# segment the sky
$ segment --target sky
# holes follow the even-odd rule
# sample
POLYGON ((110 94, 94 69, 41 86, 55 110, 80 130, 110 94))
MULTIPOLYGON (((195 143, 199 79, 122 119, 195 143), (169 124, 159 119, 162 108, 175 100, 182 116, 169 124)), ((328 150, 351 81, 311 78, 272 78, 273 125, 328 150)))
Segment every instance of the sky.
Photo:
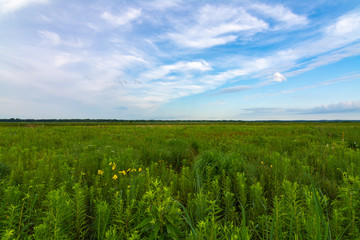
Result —
POLYGON ((0 0, 0 118, 65 119, 127 119, 196 120, 360 120, 360 1, 356 0, 283 0, 243 1, 163 0, 146 1, 132 0, 0 0))

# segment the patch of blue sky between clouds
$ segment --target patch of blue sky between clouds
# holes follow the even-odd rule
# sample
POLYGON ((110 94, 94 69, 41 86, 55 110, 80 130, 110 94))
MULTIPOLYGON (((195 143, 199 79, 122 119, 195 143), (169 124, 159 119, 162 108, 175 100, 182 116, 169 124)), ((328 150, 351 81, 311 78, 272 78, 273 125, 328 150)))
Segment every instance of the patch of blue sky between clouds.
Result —
MULTIPOLYGON (((354 88, 360 89, 358 74, 360 67, 360 4, 355 1, 256 1, 183 1, 179 0, 135 1, 85 1, 25 0, 0 0, 0 83, 2 87, 0 98, 2 116, 32 118, 72 117, 129 119, 133 118, 226 119, 273 119, 274 112, 261 111, 257 113, 248 109, 316 109, 320 106, 340 106, 344 103, 358 103, 360 97, 352 92, 354 88), (315 77, 318 69, 325 69, 329 66, 330 71, 323 70, 321 78, 315 77), (341 88, 343 92, 335 91, 326 85, 333 85, 341 88)), ((308 118, 306 112, 282 111, 278 116, 285 119, 308 118)), ((341 111, 343 118, 360 118, 358 111, 341 111)), ((330 116, 324 111, 318 111, 313 117, 322 119, 330 116)))

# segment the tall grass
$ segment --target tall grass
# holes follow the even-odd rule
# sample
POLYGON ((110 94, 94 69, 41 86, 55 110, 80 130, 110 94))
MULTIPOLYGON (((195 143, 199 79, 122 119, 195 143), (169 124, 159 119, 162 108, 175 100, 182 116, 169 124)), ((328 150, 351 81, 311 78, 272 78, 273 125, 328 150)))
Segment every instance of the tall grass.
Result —
POLYGON ((360 123, 273 123, 191 124, 163 125, 129 124, 55 125, 0 125, 0 233, 1 239, 360 239, 360 151, 358 147, 360 140, 360 123))

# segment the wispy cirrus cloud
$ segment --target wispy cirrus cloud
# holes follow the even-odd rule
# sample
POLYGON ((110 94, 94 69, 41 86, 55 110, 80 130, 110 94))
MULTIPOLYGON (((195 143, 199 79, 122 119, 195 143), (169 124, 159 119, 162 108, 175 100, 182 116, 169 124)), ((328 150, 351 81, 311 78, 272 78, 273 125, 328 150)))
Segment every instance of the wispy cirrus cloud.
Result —
POLYGON ((360 74, 354 74, 350 75, 334 79, 326 81, 321 82, 316 84, 295 88, 290 89, 277 92, 261 94, 257 94, 248 96, 246 96, 246 99, 251 100, 251 99, 260 98, 271 96, 274 96, 284 94, 289 94, 297 92, 306 90, 320 87, 325 86, 336 84, 338 83, 351 81, 360 79, 360 74))
POLYGON ((207 5, 201 8, 200 8, 198 12, 194 12, 194 16, 190 16, 190 21, 185 24, 180 24, 176 25, 177 31, 168 33, 167 37, 179 46, 202 49, 224 44, 235 41, 239 38, 246 38, 264 30, 268 29, 268 24, 262 20, 249 14, 246 10, 240 7, 218 6, 207 5))
POLYGON ((46 3, 49 1, 47 0, 0 0, 0 13, 5 14, 14 12, 26 7, 29 5, 39 3, 37 4, 46 3))
POLYGON ((106 11, 101 14, 101 18, 102 18, 111 24, 117 27, 120 26, 126 25, 130 23, 141 16, 141 9, 130 8, 124 11, 119 14, 115 15, 110 12, 106 11))
MULTIPOLYGON (((236 57, 230 59, 229 62, 237 62, 237 67, 218 74, 218 78, 229 80, 247 76, 247 77, 263 79, 262 83, 255 85, 251 88, 265 86, 272 82, 282 82, 286 79, 284 75, 276 72, 285 72, 287 77, 291 77, 313 69, 322 66, 339 61, 347 57, 360 55, 360 43, 357 42, 360 40, 360 12, 350 12, 340 17, 330 24, 322 29, 320 37, 300 43, 291 48, 286 49, 282 49, 267 56, 259 57, 240 58, 236 57)), ((243 91, 242 85, 240 85, 240 90, 243 91)))
POLYGON ((171 74, 180 74, 189 73, 194 71, 198 71, 202 72, 211 70, 212 69, 210 65, 210 64, 203 60, 199 61, 183 62, 183 61, 168 65, 165 65, 157 67, 153 70, 152 70, 142 73, 139 79, 144 81, 155 80, 161 80, 170 79, 168 80, 174 79, 174 75, 171 74))
POLYGON ((263 3, 254 3, 247 6, 248 9, 256 12, 261 15, 265 17, 270 17, 270 18, 275 20, 275 23, 271 30, 274 30, 287 29, 295 27, 299 27, 307 25, 309 21, 306 16, 300 15, 293 12, 288 8, 287 8, 283 5, 277 4, 279 5, 271 5, 263 3))
POLYGON ((76 48, 83 47, 83 44, 81 40, 77 39, 64 40, 55 32, 44 30, 39 30, 38 33, 43 42, 43 43, 52 45, 57 46, 62 45, 70 47, 74 47, 76 48))

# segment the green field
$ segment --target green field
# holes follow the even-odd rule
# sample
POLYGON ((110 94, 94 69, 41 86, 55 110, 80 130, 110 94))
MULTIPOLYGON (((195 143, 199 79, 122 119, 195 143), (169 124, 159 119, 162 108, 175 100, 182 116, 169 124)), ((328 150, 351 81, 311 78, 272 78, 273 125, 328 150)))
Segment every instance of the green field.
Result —
POLYGON ((1 239, 360 239, 360 233, 360 131, 360 123, 353 122, 323 123, 237 123, 103 124, 99 123, 55 124, 0 124, 0 231, 1 239))

